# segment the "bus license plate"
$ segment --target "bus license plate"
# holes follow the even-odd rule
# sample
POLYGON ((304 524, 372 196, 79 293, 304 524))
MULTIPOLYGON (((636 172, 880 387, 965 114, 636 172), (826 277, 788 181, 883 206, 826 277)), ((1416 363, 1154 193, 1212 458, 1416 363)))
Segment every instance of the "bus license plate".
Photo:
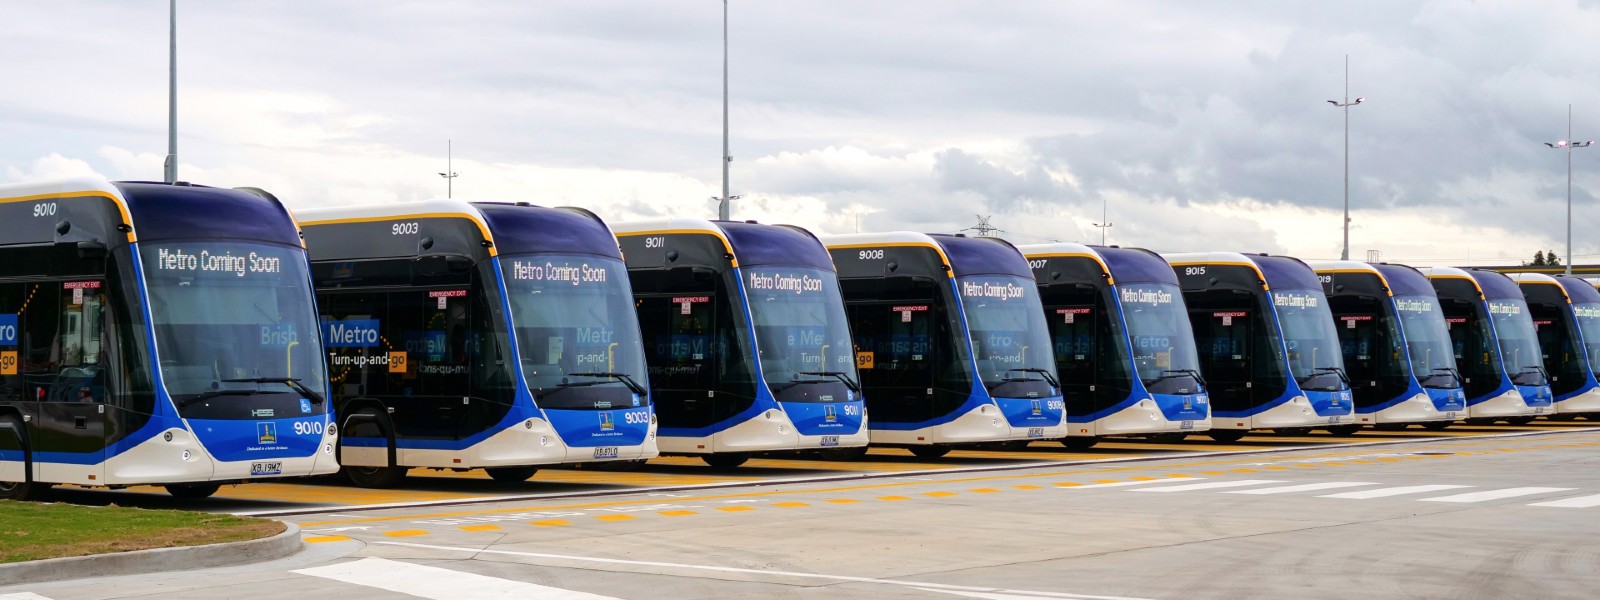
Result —
POLYGON ((826 435, 821 437, 821 446, 825 447, 838 446, 839 444, 839 435, 826 435))
POLYGON ((1043 438, 1044 432, 1044 428, 1029 428, 1026 435, 1030 438, 1043 438))
POLYGON ((251 476, 280 475, 282 472, 282 462, 251 462, 251 476))
POLYGON ((593 453, 593 457, 597 459, 613 459, 618 457, 618 447, 596 447, 593 453))
POLYGON ((1545 407, 1535 407, 1534 412, 1536 414, 1543 414, 1545 411, 1545 407))
POLYGON ((1333 416, 1328 418, 1328 424, 1333 425, 1337 425, 1340 421, 1340 417, 1336 416, 1333 416))

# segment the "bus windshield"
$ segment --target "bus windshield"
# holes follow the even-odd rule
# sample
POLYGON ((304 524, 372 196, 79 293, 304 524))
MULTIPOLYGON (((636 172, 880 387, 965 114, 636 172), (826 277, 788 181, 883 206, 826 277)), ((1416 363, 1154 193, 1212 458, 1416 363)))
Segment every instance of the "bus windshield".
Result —
POLYGON ((143 245, 140 249, 163 385, 185 418, 211 419, 285 418, 325 412, 326 374, 305 253, 301 248, 240 242, 170 241, 143 245))
POLYGON ((1182 297, 1178 286, 1170 284, 1130 284, 1117 286, 1117 291, 1137 371, 1145 386, 1153 393, 1172 394, 1200 392, 1200 367, 1189 317, 1181 302, 1182 297))
POLYGON ((1448 329, 1437 299, 1430 296, 1417 295, 1413 296, 1395 296, 1393 300, 1401 320, 1414 375, 1423 387, 1434 388, 1457 388, 1461 386, 1448 329))
POLYGON ((1290 371, 1303 390, 1320 391, 1336 391, 1345 388, 1345 380, 1343 359, 1332 315, 1324 296, 1320 291, 1284 290, 1270 292, 1275 306, 1288 355, 1290 371))
POLYGON ((1505 370, 1514 384, 1528 386, 1548 385, 1543 369, 1543 359, 1526 301, 1518 298, 1488 300, 1488 304, 1505 370))
POLYGON ((778 399, 784 401, 845 401, 853 398, 859 386, 849 326, 836 276, 833 272, 814 268, 762 266, 744 269, 745 292, 753 321, 763 379, 778 399))
POLYGON ((648 402, 646 370, 639 326, 624 265, 620 260, 596 255, 535 254, 499 257, 524 379, 540 407, 551 409, 608 409, 641 406, 648 402))
POLYGON ((1584 346, 1591 369, 1600 369, 1600 303, 1577 303, 1572 305, 1578 326, 1583 338, 1584 346))
POLYGON ((980 376, 992 396, 1019 398, 1052 395, 1058 385, 1051 344, 1036 283, 1032 279, 1006 275, 959 276, 956 281, 980 376))

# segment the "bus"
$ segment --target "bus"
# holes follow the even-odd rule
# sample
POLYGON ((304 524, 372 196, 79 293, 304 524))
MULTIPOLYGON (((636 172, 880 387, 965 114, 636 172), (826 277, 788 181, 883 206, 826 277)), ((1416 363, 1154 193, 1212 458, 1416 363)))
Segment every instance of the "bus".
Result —
POLYGON ((1303 434, 1317 427, 1330 427, 1335 434, 1350 431, 1337 426, 1355 424, 1352 393, 1332 315, 1315 272, 1301 260, 1280 256, 1218 252, 1163 255, 1177 276, 1186 302, 1212 404, 1212 428, 1208 435, 1219 442, 1240 441, 1250 430, 1273 429, 1282 434, 1303 434))
POLYGON ((1038 289, 1026 260, 1015 247, 1001 239, 903 232, 828 236, 823 239, 837 267, 855 341, 855 352, 871 414, 872 444, 904 447, 920 458, 938 458, 956 446, 1003 442, 1010 447, 1025 447, 1030 441, 1060 439, 1066 436, 1065 407, 1038 289))
POLYGON ((604 222, 586 209, 436 199, 426 201, 304 210, 299 214, 311 259, 335 407, 344 431, 338 453, 346 477, 357 486, 381 488, 400 484, 412 468, 464 470, 483 469, 494 481, 525 482, 542 466, 644 460, 657 455, 654 420, 638 326, 618 245, 604 222))
POLYGON ((1446 318, 1456 361, 1461 373, 1467 401, 1467 423, 1490 424, 1501 419, 1514 424, 1529 424, 1537 415, 1550 413, 1552 397, 1540 347, 1526 300, 1515 282, 1505 275, 1488 270, 1447 267, 1429 267, 1420 269, 1431 281, 1446 318))
POLYGON ((697 456, 712 467, 726 469, 741 466, 753 453, 792 453, 816 451, 839 458, 863 454, 868 443, 867 417, 850 344, 850 332, 832 262, 815 235, 799 227, 743 222, 676 218, 613 224, 625 252, 661 425, 659 442, 662 453, 697 456))
POLYGON ((1340 426, 1340 431, 1352 433, 1364 424, 1380 430, 1398 430, 1416 422, 1426 429, 1443 429, 1466 414, 1465 396, 1440 303, 1427 277, 1412 267, 1395 264, 1374 264, 1352 261, 1314 261, 1309 263, 1316 271, 1334 317, 1345 364, 1352 384, 1357 424, 1340 426))
POLYGON ((1600 386, 1597 382, 1594 370, 1600 363, 1600 292, 1590 283, 1575 277, 1560 275, 1553 276, 1533 273, 1519 273, 1509 275, 1521 288, 1529 306, 1542 352, 1545 370, 1549 375, 1551 391, 1553 395, 1553 410, 1546 417, 1553 420, 1571 420, 1581 415, 1600 414, 1600 386))
POLYGON ((1185 303, 1172 269, 1158 254, 1142 249, 1056 243, 1020 247, 1035 276, 1052 339, 1056 366, 1065 394, 1068 431, 1061 443, 1071 448, 1089 448, 1105 436, 1148 436, 1163 442, 1181 441, 1188 433, 1208 431, 1211 425, 1210 407, 1185 303))
POLYGON ((329 421, 328 390, 307 262, 294 221, 280 201, 262 190, 213 188, 196 185, 73 179, 59 182, 0 185, 0 364, 0 499, 36 499, 57 484, 119 488, 135 485, 162 485, 177 498, 207 498, 225 484, 335 472, 336 429, 329 421))

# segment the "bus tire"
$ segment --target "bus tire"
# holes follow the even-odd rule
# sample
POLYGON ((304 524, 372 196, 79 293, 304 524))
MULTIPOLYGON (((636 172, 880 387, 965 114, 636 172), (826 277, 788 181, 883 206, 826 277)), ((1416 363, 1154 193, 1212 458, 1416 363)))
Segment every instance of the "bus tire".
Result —
POLYGON ((995 449, 1001 451, 1015 452, 1027 450, 1031 443, 1031 440, 1011 440, 1013 441, 997 442, 995 449))
POLYGON ((1431 422, 1425 422, 1420 425, 1425 429, 1435 431, 1439 431, 1444 430, 1451 426, 1454 423, 1450 421, 1435 421, 1431 422))
POLYGON ((1180 443, 1186 439, 1189 433, 1184 432, 1167 432, 1148 435, 1147 440, 1152 443, 1163 444, 1175 444, 1180 443))
POLYGON ((743 453, 716 453, 712 454, 706 454, 701 457, 706 464, 717 469, 731 469, 739 467, 748 461, 750 455, 743 453))
POLYGON ((1565 422, 1576 421, 1579 415, 1576 413, 1559 413, 1548 415, 1547 418, 1552 421, 1565 422))
POLYGON ((1231 443, 1240 441, 1247 435, 1248 430, 1219 429, 1214 429, 1207 432, 1207 435, 1215 441, 1225 443, 1231 443))
POLYGON ((1480 417, 1476 418, 1469 418, 1464 420, 1466 424, 1474 426, 1486 426, 1493 425, 1496 421, 1496 419, 1491 417, 1480 417))
POLYGON ((1327 430, 1330 434, 1339 437, 1348 437, 1353 436, 1359 432, 1362 426, 1358 424, 1350 424, 1348 425, 1339 425, 1327 427, 1327 430))
POLYGON ((861 447, 841 448, 833 448, 821 450, 820 454, 823 459, 831 461, 852 461, 859 460, 867 456, 868 452, 868 446, 859 446, 861 447))
POLYGON ((943 457, 951 451, 951 448, 946 446, 931 446, 925 445, 923 446, 912 446, 909 450, 915 457, 925 459, 935 459, 943 457))
POLYGON ((1402 431, 1408 428, 1408 424, 1404 423, 1377 423, 1372 426, 1374 430, 1388 432, 1402 431))
POLYGON ((539 468, 532 466, 512 466, 508 467, 489 467, 484 469, 490 478, 497 482, 504 483, 518 483, 525 482, 529 479, 534 476, 539 468))
POLYGON ((1510 425, 1523 426, 1531 424, 1535 421, 1536 417, 1534 416, 1520 416, 1516 417, 1512 417, 1505 419, 1510 425))
MULTIPOLYGON (((0 500, 7 500, 30 501, 42 499, 47 493, 52 484, 36 482, 31 480, 31 473, 25 473, 23 482, 0 482, 0 500)), ((25 465, 31 465, 30 457, 31 453, 25 427, 22 421, 14 415, 0 416, 0 423, 6 424, 13 430, 19 432, 21 450, 25 465)))
MULTIPOLYGON (((382 467, 345 466, 340 470, 350 482, 358 487, 376 489, 392 488, 400 484, 406 477, 408 471, 406 467, 393 464, 382 467)), ((372 408, 364 408, 354 412, 351 417, 358 415, 372 415, 383 437, 390 437, 394 425, 386 413, 372 408)), ((351 429, 350 422, 352 418, 346 418, 345 424, 340 428, 341 457, 343 454, 342 444, 344 440, 349 438, 351 429)))
POLYGON ((1071 436, 1062 438, 1058 441, 1065 447, 1072 450, 1085 450, 1093 447, 1099 443, 1100 439, 1098 436, 1071 436))
POLYGON ((208 483, 188 483, 186 484, 171 484, 164 486, 168 493, 175 498, 184 499, 201 499, 210 497, 220 490, 220 484, 208 483))

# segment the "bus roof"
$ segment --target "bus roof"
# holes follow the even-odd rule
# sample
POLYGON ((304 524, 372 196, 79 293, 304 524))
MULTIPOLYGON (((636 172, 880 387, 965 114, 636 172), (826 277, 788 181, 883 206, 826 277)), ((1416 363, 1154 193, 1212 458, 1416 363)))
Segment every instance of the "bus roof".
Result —
POLYGON ((1565 290, 1572 304, 1587 303, 1600 303, 1600 290, 1597 290, 1593 282, 1579 277, 1561 275, 1553 277, 1565 290))
POLYGON ((737 221, 715 221, 697 218, 675 217, 674 218, 616 222, 610 225, 617 236, 700 234, 714 236, 720 240, 728 254, 733 255, 733 266, 801 266, 834 271, 834 265, 818 238, 803 228, 789 225, 776 225, 737 221))
POLYGON ((1411 266, 1400 264, 1381 263, 1373 266, 1385 276, 1393 296, 1436 296, 1436 292, 1427 277, 1419 270, 1411 266))
POLYGON ((1508 299, 1523 300, 1524 296, 1517 284, 1504 274, 1493 271, 1478 269, 1471 269, 1466 272, 1478 283, 1486 300, 1499 300, 1508 299))
POLYGON ((1266 289, 1270 290, 1267 280, 1260 267, 1251 257, 1244 254, 1232 252, 1202 252, 1200 253, 1165 253, 1158 255, 1174 267, 1193 265, 1220 265, 1243 266, 1254 270, 1266 289))
POLYGON ((1176 285, 1180 282, 1167 261, 1152 251, 1141 248, 1127 248, 1094 246, 1093 248, 1104 260, 1118 284, 1137 283, 1160 283, 1176 285))
POLYGON ((618 242, 606 223, 593 213, 585 209, 572 207, 545 207, 522 203, 476 202, 475 206, 487 222, 501 254, 552 253, 582 253, 622 259, 618 242))
POLYGON ((131 243, 141 239, 156 241, 175 239, 239 239, 300 245, 296 227, 283 204, 266 192, 179 184, 144 182, 113 182, 95 178, 73 178, 44 182, 0 185, 0 221, 9 225, 0 229, 0 245, 48 243, 66 241, 97 241, 108 244, 131 243), (102 198, 104 204, 82 204, 63 200, 102 198), (43 203, 50 203, 48 216, 32 212, 43 203), (66 232, 57 231, 65 222, 66 232))
POLYGON ((1010 243, 998 238, 984 237, 970 237, 941 234, 933 234, 928 236, 938 243, 948 257, 954 276, 981 275, 1011 275, 1032 279, 1033 275, 1021 253, 1010 243))
POLYGON ((1028 259, 1065 258, 1083 258, 1089 260, 1099 266, 1102 275, 1106 276, 1108 280, 1106 283, 1114 285, 1116 280, 1105 260, 1094 248, 1082 244, 1062 242, 1044 244, 1037 244, 1018 246, 1018 250, 1028 259))

